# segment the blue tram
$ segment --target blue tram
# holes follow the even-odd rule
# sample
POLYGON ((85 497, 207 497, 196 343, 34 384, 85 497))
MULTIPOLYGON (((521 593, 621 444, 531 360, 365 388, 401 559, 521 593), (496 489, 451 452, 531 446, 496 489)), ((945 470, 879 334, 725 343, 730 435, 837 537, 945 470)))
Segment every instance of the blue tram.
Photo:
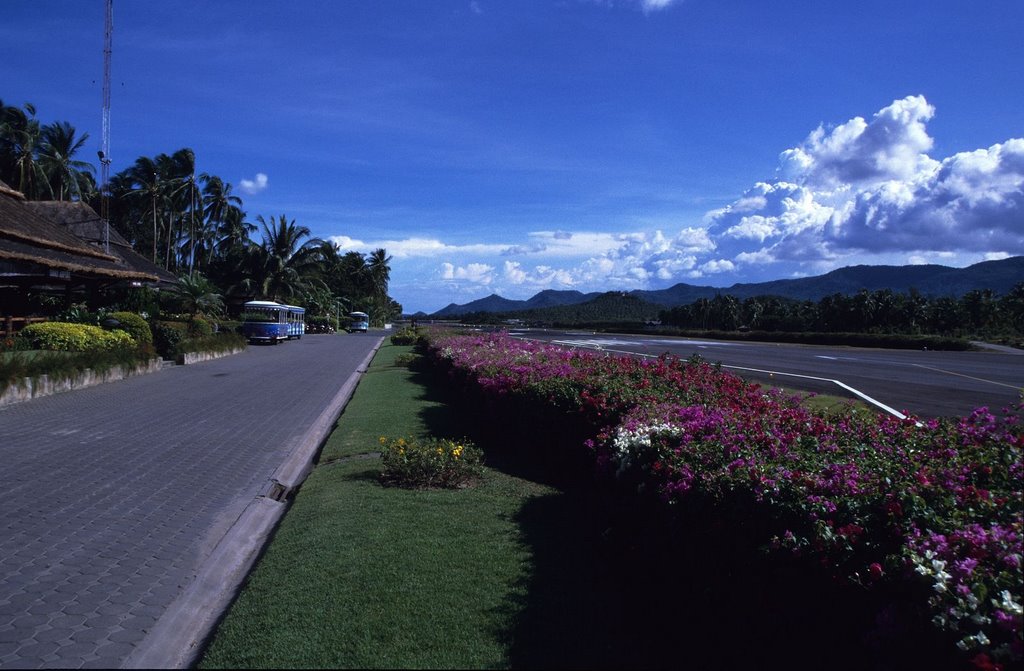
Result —
POLYGON ((305 331, 304 318, 304 308, 286 305, 272 301, 248 301, 244 305, 242 333, 251 343, 262 342, 273 344, 292 338, 301 338, 305 331))
POLYGON ((301 307, 292 305, 286 305, 287 311, 287 322, 288 326, 287 333, 289 339, 300 339, 305 333, 305 326, 304 319, 305 309, 301 307))
POLYGON ((350 313, 349 317, 350 321, 350 331, 358 331, 367 332, 369 327, 369 316, 367 313, 359 311, 355 311, 350 313))

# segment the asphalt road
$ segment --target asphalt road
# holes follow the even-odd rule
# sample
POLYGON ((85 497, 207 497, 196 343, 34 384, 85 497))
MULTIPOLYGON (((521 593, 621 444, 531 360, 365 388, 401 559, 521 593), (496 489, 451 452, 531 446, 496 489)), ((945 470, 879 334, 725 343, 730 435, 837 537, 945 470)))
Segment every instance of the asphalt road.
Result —
POLYGON ((511 332, 514 336, 609 352, 653 356, 667 352, 684 358, 697 354, 748 379, 804 390, 866 400, 885 411, 922 417, 963 416, 982 406, 996 412, 1020 401, 1024 383, 1024 352, 1015 353, 990 351, 956 352, 901 350, 701 340, 660 336, 598 334, 591 332, 529 329, 511 332))

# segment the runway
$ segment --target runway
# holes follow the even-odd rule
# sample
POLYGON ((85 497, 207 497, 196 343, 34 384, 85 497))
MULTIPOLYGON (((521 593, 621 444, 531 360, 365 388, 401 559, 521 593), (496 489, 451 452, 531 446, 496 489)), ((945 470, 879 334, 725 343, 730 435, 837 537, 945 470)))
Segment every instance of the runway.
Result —
POLYGON ((997 414, 1003 408, 1020 402, 1024 383, 1024 353, 987 351, 953 352, 902 350, 704 340, 658 336, 598 334, 592 332, 522 329, 510 332, 515 337, 544 341, 559 345, 612 353, 656 357, 666 352, 684 358, 696 354, 750 380, 810 391, 860 399, 889 414, 927 417, 967 415, 980 406, 997 414))

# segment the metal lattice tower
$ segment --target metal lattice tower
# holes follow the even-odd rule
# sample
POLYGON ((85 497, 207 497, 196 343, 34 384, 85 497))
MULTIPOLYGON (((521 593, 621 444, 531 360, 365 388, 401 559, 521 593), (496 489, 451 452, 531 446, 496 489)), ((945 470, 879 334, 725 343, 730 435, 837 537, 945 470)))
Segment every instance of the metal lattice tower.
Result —
POLYGON ((102 148, 99 152, 99 157, 101 164, 101 219, 103 224, 104 250, 109 254, 109 166, 111 162, 110 153, 110 106, 111 90, 110 81, 113 23, 113 0, 105 0, 105 22, 102 109, 102 148))

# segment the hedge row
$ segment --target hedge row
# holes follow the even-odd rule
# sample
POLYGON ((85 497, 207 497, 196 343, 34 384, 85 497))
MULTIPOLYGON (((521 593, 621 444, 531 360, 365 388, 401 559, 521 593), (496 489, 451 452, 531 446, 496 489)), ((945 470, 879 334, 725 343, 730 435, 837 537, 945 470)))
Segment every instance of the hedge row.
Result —
MULTIPOLYGON (((458 390, 458 397, 480 399, 474 416, 530 427, 523 445, 568 454, 588 438, 590 466, 643 498, 655 497, 669 517, 703 529, 720 546, 768 556, 854 585, 891 614, 893 607, 915 614, 914 622, 931 622, 936 636, 947 637, 948 653, 918 645, 916 664, 957 657, 957 648, 976 664, 1019 663, 1024 655, 1024 574, 1024 504, 1022 500, 1024 429, 1018 406, 1001 420, 982 409, 963 419, 920 421, 862 415, 825 416, 702 362, 665 357, 655 361, 598 355, 516 340, 499 334, 460 336, 434 334, 425 349, 428 359, 458 390)), ((651 576, 653 586, 668 581, 669 576, 651 576)), ((584 462, 571 457, 565 462, 582 467, 584 462)))

